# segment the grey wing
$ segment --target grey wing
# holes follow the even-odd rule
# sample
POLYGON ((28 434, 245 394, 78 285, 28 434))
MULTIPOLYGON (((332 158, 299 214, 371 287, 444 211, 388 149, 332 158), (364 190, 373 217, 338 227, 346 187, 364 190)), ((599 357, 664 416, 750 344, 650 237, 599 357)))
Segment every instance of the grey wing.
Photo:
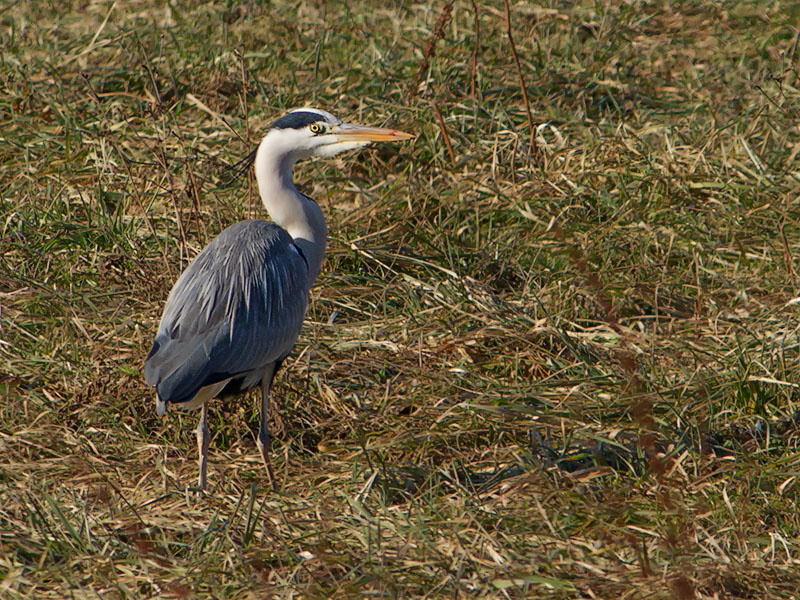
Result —
POLYGON ((150 385, 156 386, 159 397, 168 402, 189 401, 201 387, 259 369, 287 355, 294 345, 305 314, 310 283, 307 263, 287 232, 272 223, 255 220, 236 224, 225 230, 201 252, 179 278, 169 296, 154 344, 145 364, 145 378, 150 385))

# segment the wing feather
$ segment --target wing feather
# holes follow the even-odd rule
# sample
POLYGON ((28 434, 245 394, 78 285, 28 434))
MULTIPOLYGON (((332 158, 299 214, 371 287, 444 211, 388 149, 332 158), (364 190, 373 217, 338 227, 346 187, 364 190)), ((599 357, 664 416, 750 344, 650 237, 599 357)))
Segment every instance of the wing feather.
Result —
POLYGON ((160 398, 168 402, 189 401, 201 387, 265 367, 289 353, 299 333, 305 313, 310 282, 307 263, 295 247, 289 234, 275 224, 258 219, 236 224, 225 230, 202 251, 182 274, 170 293, 153 347, 145 362, 145 378, 150 385, 156 386, 160 398))

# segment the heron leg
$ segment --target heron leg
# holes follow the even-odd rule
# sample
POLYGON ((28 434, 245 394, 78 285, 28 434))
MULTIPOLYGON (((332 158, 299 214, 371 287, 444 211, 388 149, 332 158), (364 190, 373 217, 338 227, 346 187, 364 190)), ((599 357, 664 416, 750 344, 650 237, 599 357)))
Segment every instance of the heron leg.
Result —
POLYGON ((196 432, 199 455, 199 465, 200 471, 198 485, 201 490, 205 490, 207 481, 207 457, 209 441, 208 418, 208 406, 206 402, 202 403, 201 417, 196 432))
POLYGON ((274 364, 267 368, 272 371, 265 373, 262 383, 262 396, 260 416, 260 427, 257 442, 266 470, 269 484, 273 490, 277 490, 277 488, 271 465, 270 454, 271 441, 268 428, 269 414, 269 394, 273 378, 277 370, 278 364, 274 364))

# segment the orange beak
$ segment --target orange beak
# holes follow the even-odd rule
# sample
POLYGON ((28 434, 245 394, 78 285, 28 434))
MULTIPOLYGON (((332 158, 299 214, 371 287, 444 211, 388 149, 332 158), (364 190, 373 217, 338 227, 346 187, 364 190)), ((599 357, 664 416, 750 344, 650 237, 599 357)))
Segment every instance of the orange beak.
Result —
POLYGON ((401 141, 415 138, 413 134, 406 133, 402 131, 392 129, 372 127, 346 123, 341 125, 331 133, 335 136, 338 141, 345 142, 382 142, 401 141))

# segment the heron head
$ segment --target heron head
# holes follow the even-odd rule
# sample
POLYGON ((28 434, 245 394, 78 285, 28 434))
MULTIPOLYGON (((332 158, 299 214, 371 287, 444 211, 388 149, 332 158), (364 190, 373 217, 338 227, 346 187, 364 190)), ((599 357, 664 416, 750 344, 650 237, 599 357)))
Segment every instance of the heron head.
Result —
POLYGON ((345 123, 326 111, 310 108, 305 108, 292 111, 276 120, 270 127, 261 144, 268 145, 279 152, 289 155, 295 160, 311 156, 330 157, 345 151, 363 147, 373 142, 400 141, 413 138, 413 135, 397 130, 345 123))

